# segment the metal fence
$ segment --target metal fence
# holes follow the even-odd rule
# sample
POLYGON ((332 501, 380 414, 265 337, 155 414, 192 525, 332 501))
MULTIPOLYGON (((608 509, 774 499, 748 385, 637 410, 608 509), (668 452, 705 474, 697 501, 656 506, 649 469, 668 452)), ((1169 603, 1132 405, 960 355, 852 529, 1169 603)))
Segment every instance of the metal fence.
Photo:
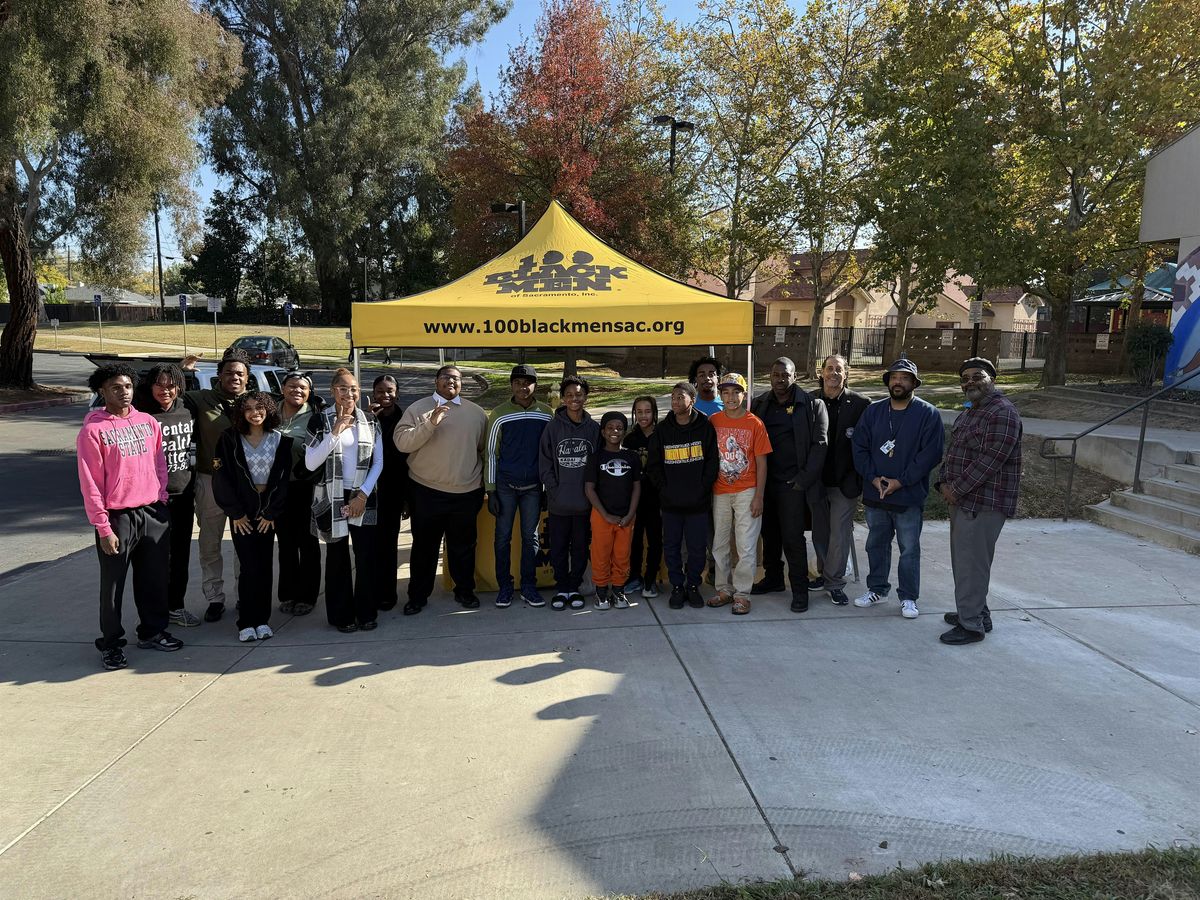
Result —
POLYGON ((1036 370, 1044 368, 1047 332, 1000 332, 1000 347, 997 360, 998 371, 1005 372, 1036 370))
POLYGON ((846 358, 851 366, 865 366, 882 365, 885 339, 888 329, 884 327, 823 327, 818 330, 817 349, 817 359, 823 359, 832 353, 839 353, 846 358))

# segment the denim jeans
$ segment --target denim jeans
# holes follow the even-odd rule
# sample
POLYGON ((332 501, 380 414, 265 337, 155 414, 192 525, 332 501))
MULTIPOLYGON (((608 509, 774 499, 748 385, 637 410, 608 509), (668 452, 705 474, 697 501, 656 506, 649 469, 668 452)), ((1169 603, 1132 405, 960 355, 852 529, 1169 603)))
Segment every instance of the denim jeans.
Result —
POLYGON ((537 587, 536 562, 539 550, 538 527, 540 516, 540 485, 518 488, 505 484, 497 484, 494 488, 500 503, 500 514, 496 517, 494 547, 497 586, 501 589, 514 587, 511 571, 511 543, 515 519, 519 509, 521 524, 521 548, 520 567, 521 587, 537 587))
POLYGON ((894 536, 900 552, 897 575, 898 586, 897 595, 902 600, 918 600, 920 591, 920 538, 923 522, 923 506, 911 506, 895 511, 865 505, 865 514, 869 530, 866 545, 869 567, 866 586, 881 597, 886 597, 890 590, 891 544, 894 536))

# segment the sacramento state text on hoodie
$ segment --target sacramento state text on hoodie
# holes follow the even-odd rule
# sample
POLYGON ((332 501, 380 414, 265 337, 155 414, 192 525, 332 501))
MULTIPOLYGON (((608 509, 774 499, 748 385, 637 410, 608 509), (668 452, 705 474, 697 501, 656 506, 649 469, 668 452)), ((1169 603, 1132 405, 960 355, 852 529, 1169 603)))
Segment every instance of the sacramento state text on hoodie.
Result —
POLYGON ((661 509, 667 512, 686 514, 706 511, 711 505, 712 488, 720 471, 715 430, 707 416, 693 408, 688 423, 679 425, 674 412, 668 412, 650 437, 647 455, 646 475, 659 491, 661 509))
POLYGON ((539 473, 548 495, 548 512, 557 515, 580 515, 590 513, 591 506, 584 492, 586 465, 589 456, 600 443, 600 430, 596 421, 584 409, 580 423, 571 421, 566 406, 558 408, 542 433, 539 458, 539 473))
POLYGON ((167 469, 160 424, 151 415, 131 408, 128 417, 116 416, 102 408, 89 412, 77 437, 77 452, 80 487, 88 520, 102 538, 114 534, 108 515, 109 510, 133 509, 168 500, 167 469))

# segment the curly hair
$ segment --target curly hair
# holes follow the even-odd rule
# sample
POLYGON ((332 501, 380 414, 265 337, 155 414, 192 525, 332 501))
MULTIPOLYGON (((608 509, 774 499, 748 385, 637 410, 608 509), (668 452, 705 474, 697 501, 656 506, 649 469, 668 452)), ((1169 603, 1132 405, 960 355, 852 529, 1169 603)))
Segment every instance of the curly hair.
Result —
POLYGON ((234 402, 231 416, 233 427, 239 434, 247 434, 251 429, 245 417, 246 407, 252 405, 262 405, 266 411, 266 416, 263 425, 264 431, 272 431, 279 427, 282 421, 276 402, 270 394, 255 390, 251 390, 239 396, 234 402))
POLYGON ((100 366, 88 377, 88 385, 91 390, 98 393, 105 383, 114 378, 122 376, 128 377, 133 385, 139 380, 137 374, 131 366, 123 363, 114 363, 100 366))
POLYGON ((228 348, 224 353, 222 358, 217 366, 217 374, 220 375, 226 365, 232 363, 241 363, 245 366, 247 374, 250 374, 252 363, 248 352, 240 348, 228 348))
POLYGON ((586 397, 590 392, 590 386, 588 382, 584 377, 576 375, 569 375, 561 379, 559 393, 560 397, 565 396, 566 389, 572 385, 578 385, 581 389, 586 397))
POLYGON ((166 374, 181 396, 186 388, 185 376, 180 366, 174 363, 158 363, 143 372, 134 392, 133 404, 138 410, 149 413, 161 412, 161 406, 153 394, 153 388, 162 376, 166 374))
POLYGON ((718 377, 726 373, 720 361, 713 357, 709 356, 704 356, 693 361, 689 368, 688 377, 688 381, 695 384, 699 369, 702 365, 711 364, 714 368, 718 377))

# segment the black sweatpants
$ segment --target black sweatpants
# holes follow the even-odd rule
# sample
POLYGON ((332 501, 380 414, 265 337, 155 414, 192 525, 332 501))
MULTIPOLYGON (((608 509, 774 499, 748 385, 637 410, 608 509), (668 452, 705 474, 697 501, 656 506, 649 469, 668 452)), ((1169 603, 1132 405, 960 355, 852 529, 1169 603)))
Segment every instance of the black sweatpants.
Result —
POLYGON ((397 494, 391 493, 386 495, 381 494, 378 499, 377 523, 375 527, 377 548, 376 553, 376 576, 377 604, 382 608, 386 606, 394 606, 397 601, 398 541, 401 526, 403 510, 403 498, 397 494))
POLYGON ((783 583, 783 558, 786 557, 792 594, 808 594, 808 566, 805 528, 808 505, 806 492, 794 490, 789 485, 776 485, 768 483, 764 496, 762 535, 765 579, 773 583, 783 583))
POLYGON ((377 620, 375 576, 376 525, 357 526, 348 524, 349 536, 326 544, 325 577, 325 597, 329 624, 335 626, 370 623, 377 620), (353 572, 351 568, 351 549, 354 557, 353 572))
POLYGON ((102 636, 94 642, 101 651, 126 646, 122 624, 122 603, 126 577, 132 566, 134 600, 140 617, 136 632, 139 641, 151 638, 166 629, 168 622, 167 588, 169 564, 169 513, 165 504, 157 503, 141 507, 108 511, 111 526, 119 542, 117 554, 109 555, 101 549, 100 538, 96 533, 96 543, 100 566, 99 617, 102 636))
POLYGON ((664 550, 671 587, 698 587, 701 581, 706 560, 707 536, 713 519, 709 511, 682 513, 664 510, 662 514, 664 537, 664 550))
POLYGON ((302 480, 291 480, 288 485, 283 514, 275 521, 279 552, 279 572, 278 601, 302 602, 316 606, 321 586, 321 558, 320 541, 312 530, 312 507, 313 483, 302 480))
MULTIPOLYGON (((233 532, 232 540, 241 568, 237 583, 238 595, 238 611, 237 626, 239 630, 268 624, 270 619, 273 573, 274 530, 261 534, 256 530, 247 536, 233 532)), ((251 520, 251 525, 257 528, 257 520, 251 520)))
POLYGON ((550 545, 549 553, 556 581, 556 593, 567 593, 578 592, 582 583, 584 571, 589 561, 590 541, 590 514, 564 515, 550 513, 547 518, 547 534, 550 545))
POLYGON ((475 553, 477 537, 477 516, 483 500, 483 488, 461 494, 444 492, 413 482, 411 488, 410 524, 412 536, 408 601, 420 604, 426 603, 434 588, 442 539, 446 537, 446 563, 457 593, 473 592, 475 588, 475 553))
POLYGON ((643 493, 636 512, 630 557, 630 578, 641 578, 647 585, 656 582, 661 564, 663 548, 662 538, 663 534, 661 513, 656 495, 652 502, 647 503, 644 484, 643 493), (643 564, 643 541, 645 545, 645 555, 643 564))
POLYGON ((185 608, 185 598, 188 581, 194 520, 195 501, 194 486, 190 484, 186 490, 178 495, 169 498, 168 505, 170 530, 169 547, 169 569, 167 594, 169 610, 179 610, 185 608))

